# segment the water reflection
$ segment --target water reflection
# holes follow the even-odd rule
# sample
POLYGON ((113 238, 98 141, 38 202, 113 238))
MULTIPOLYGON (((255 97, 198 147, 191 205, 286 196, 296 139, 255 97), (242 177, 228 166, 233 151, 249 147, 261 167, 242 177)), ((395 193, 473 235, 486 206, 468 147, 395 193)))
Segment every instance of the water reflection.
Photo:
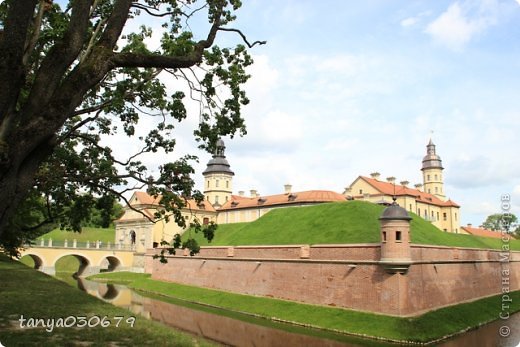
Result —
MULTIPOLYGON (((174 299, 161 297, 159 301, 153 295, 149 297, 138 294, 124 286, 100 283, 82 279, 78 279, 78 288, 115 305, 126 308, 134 313, 163 323, 174 328, 183 330, 226 345, 239 346, 328 346, 332 347, 339 346, 355 347, 360 346, 396 346, 391 344, 381 343, 377 341, 360 339, 340 334, 325 332, 307 328, 284 324, 222 310, 184 302, 174 299)), ((444 342, 436 345, 440 347, 473 347, 477 346, 502 347, 518 347, 520 339, 520 313, 516 313, 507 322, 497 321, 444 342), (498 331, 505 322, 511 329, 511 335, 508 339, 500 338, 498 331)))
POLYGON ((477 346, 496 347, 516 347, 520 346, 520 312, 513 315, 506 321, 501 320, 492 322, 483 326, 478 329, 470 331, 438 345, 438 347, 473 347, 477 346), (511 335, 506 338, 502 338, 499 333, 499 329, 504 325, 507 325, 511 330, 511 335))
POLYGON ((166 325, 195 334, 226 345, 237 346, 278 346, 282 347, 295 346, 358 347, 363 346, 378 347, 385 347, 389 345, 370 340, 363 340, 341 334, 337 334, 275 322, 218 309, 184 302, 174 299, 161 297, 160 300, 138 294, 124 286, 100 283, 79 278, 78 283, 78 288, 115 305, 126 308, 135 313, 160 322, 166 325))

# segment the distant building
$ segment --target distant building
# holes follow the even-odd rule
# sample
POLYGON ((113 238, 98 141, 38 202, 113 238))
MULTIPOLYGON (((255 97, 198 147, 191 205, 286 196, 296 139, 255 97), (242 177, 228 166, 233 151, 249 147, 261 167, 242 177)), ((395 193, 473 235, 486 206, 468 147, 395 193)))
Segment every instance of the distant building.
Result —
MULTIPOLYGON (((225 145, 222 140, 218 140, 214 154, 203 173, 205 202, 198 204, 191 199, 182 213, 188 223, 196 218, 200 223, 205 224, 213 221, 222 224, 254 221, 268 212, 277 208, 313 205, 329 202, 352 200, 363 200, 386 205, 392 204, 394 195, 397 204, 408 211, 413 212, 427 220, 442 230, 456 233, 460 232, 459 221, 459 205, 445 197, 442 172, 442 161, 436 153, 435 146, 431 140, 427 146, 427 153, 422 162, 423 184, 415 185, 415 189, 408 187, 406 180, 395 185, 395 178, 391 177, 384 181, 379 179, 380 173, 372 173, 371 177, 359 176, 346 190, 343 194, 326 190, 292 191, 292 186, 287 183, 284 187, 284 193, 263 196, 253 189, 247 197, 242 190, 236 195, 232 194, 234 174, 225 155, 225 145)), ((171 240, 175 234, 181 234, 185 231, 172 220, 167 223, 163 220, 153 223, 154 214, 161 209, 159 203, 160 197, 154 198, 144 192, 135 192, 130 200, 131 207, 125 207, 125 214, 116 222, 116 242, 127 245, 131 243, 131 234, 135 232, 137 250, 143 250, 157 245, 163 240, 171 240)))
MULTIPOLYGON (((161 197, 154 198, 145 192, 136 191, 133 194, 129 201, 131 207, 125 206, 124 213, 118 220, 114 221, 116 230, 115 235, 115 243, 128 246, 132 245, 131 235, 133 231, 135 234, 135 249, 139 252, 143 252, 148 248, 154 248, 158 246, 162 240, 171 241, 175 234, 181 234, 185 231, 180 227, 171 219, 167 222, 163 219, 154 223, 155 213, 163 208, 159 204, 161 197)), ((217 212, 209 202, 205 201, 198 205, 194 200, 188 200, 186 208, 181 211, 188 224, 197 218, 200 224, 207 224, 212 221, 216 221, 217 212)))
POLYGON ((461 233, 469 234, 475 236, 485 237, 496 238, 502 238, 502 232, 500 231, 494 231, 480 227, 477 228, 472 226, 472 224, 468 224, 467 226, 461 226, 461 233))
POLYGON ((452 201, 446 198, 444 189, 441 158, 436 154, 435 146, 431 140, 427 146, 427 152, 422 162, 423 184, 417 184, 412 188, 408 187, 409 182, 401 180, 400 184, 396 184, 394 176, 387 178, 386 181, 380 180, 380 173, 371 173, 371 177, 360 176, 345 190, 344 194, 348 199, 363 200, 386 205, 390 204, 394 195, 399 206, 424 218, 440 229, 445 231, 457 233, 460 233, 459 205, 452 201))
POLYGON ((327 202, 338 201, 346 201, 345 197, 338 193, 330 191, 316 190, 297 192, 291 192, 292 186, 288 184, 284 186, 284 193, 275 195, 264 196, 260 196, 255 189, 250 190, 250 196, 246 197, 243 191, 240 191, 238 195, 232 195, 232 182, 234 174, 225 156, 225 145, 222 140, 218 140, 213 158, 208 162, 207 167, 203 172, 204 180, 204 194, 208 202, 215 208, 217 217, 217 223, 223 224, 241 222, 249 222, 257 219, 274 208, 309 205, 327 202))

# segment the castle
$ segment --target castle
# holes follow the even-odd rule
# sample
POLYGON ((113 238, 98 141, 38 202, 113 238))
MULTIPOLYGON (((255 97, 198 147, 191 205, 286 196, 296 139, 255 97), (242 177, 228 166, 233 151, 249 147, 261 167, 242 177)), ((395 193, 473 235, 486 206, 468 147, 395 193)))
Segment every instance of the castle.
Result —
MULTIPOLYGON (((225 145, 222 140, 218 140, 214 154, 203 173, 205 201, 199 204, 192 200, 187 200, 187 205, 182 212, 188 223, 196 219, 203 224, 214 222, 222 224, 254 221, 273 209, 278 208, 311 205, 320 203, 353 200, 364 200, 389 206, 394 198, 399 206, 424 218, 442 230, 456 233, 461 232, 459 224, 459 205, 446 198, 443 181, 443 170, 441 158, 437 155, 435 146, 431 140, 427 146, 427 152, 422 162, 423 184, 415 185, 415 189, 408 187, 408 182, 395 183, 395 178, 391 177, 384 181, 379 179, 380 173, 372 173, 371 177, 359 176, 348 186, 343 194, 325 190, 315 190, 292 192, 292 185, 285 185, 283 194, 260 196, 256 190, 251 190, 249 196, 245 196, 244 191, 239 191, 237 196, 233 194, 233 172, 225 155, 225 145)), ((126 207, 123 216, 116 221, 116 243, 129 244, 134 240, 138 251, 143 251, 147 248, 155 247, 163 240, 171 240, 175 234, 181 234, 185 231, 172 221, 167 223, 163 220, 154 223, 150 221, 158 207, 160 197, 155 198, 144 192, 135 192, 129 201, 132 208, 126 207), (150 218, 147 218, 135 210, 140 211, 150 218)))

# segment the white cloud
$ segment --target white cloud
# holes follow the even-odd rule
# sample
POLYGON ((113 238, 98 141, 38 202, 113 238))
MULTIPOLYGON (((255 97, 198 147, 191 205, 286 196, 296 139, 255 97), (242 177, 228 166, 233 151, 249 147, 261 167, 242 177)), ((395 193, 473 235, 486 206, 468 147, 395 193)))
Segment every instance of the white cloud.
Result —
POLYGON ((401 26, 406 27, 412 26, 416 24, 419 20, 419 18, 417 17, 411 17, 404 19, 400 22, 401 26))
POLYGON ((268 55, 257 55, 252 57, 255 63, 247 70, 251 77, 247 83, 246 88, 249 95, 254 95, 256 100, 270 94, 272 88, 276 86, 279 78, 279 74, 277 70, 271 66, 268 55))
POLYGON ((479 5, 477 2, 466 2, 462 3, 456 2, 450 5, 447 10, 427 26, 425 32, 431 35, 435 41, 453 50, 458 51, 462 50, 475 36, 482 33, 489 27, 496 24, 498 15, 498 5, 495 1, 489 0, 482 0, 479 5))
POLYGON ((425 11, 420 13, 415 16, 409 17, 402 20, 401 19, 400 25, 403 27, 410 27, 415 25, 420 22, 423 18, 431 15, 431 11, 425 11))
POLYGON ((363 62, 363 58, 358 56, 345 54, 338 55, 322 60, 316 57, 313 59, 316 60, 316 69, 318 72, 339 73, 350 75, 354 74, 362 69, 364 64, 363 62))

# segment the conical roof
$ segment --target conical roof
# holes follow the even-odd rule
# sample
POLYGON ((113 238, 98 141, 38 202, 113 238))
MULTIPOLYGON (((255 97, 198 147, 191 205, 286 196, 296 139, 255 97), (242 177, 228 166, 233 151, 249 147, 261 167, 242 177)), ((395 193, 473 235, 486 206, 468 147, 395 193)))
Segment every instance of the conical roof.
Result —
POLYGON ((422 163, 422 170, 433 168, 438 168, 442 170, 443 169, 442 165, 442 161, 439 155, 436 154, 435 144, 433 143, 431 139, 430 140, 427 146, 427 152, 426 156, 424 156, 422 163))
POLYGON ((413 219, 411 218, 406 210, 398 205, 394 198, 394 202, 391 205, 386 208, 385 209, 379 218, 381 220, 409 220, 413 219))
POLYGON ((234 172, 230 169, 230 165, 225 156, 225 145, 223 140, 219 139, 216 144, 215 153, 214 151, 213 158, 208 162, 206 170, 203 173, 203 175, 214 173, 222 173, 234 176, 234 172))

